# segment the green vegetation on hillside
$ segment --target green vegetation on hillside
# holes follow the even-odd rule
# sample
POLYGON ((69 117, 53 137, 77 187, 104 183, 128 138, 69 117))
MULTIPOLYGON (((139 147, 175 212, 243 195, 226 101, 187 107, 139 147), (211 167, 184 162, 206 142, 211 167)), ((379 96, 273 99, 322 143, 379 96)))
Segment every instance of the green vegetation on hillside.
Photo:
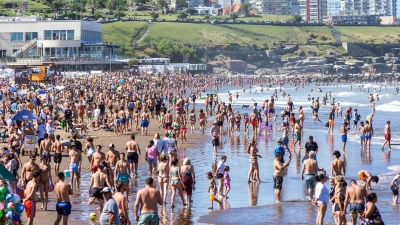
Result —
POLYGON ((335 29, 341 33, 341 40, 344 42, 364 42, 373 44, 386 43, 396 43, 400 41, 400 27, 395 27, 373 26, 335 26, 335 29))
POLYGON ((328 28, 324 26, 318 27, 305 27, 285 26, 263 25, 230 24, 216 25, 202 23, 198 24, 164 22, 162 23, 154 23, 150 33, 141 45, 148 46, 153 42, 158 42, 164 39, 170 40, 178 43, 194 45, 205 45, 212 46, 228 44, 238 44, 244 46, 249 46, 254 44, 262 48, 271 48, 275 45, 273 44, 282 41, 288 43, 298 43, 305 44, 307 39, 316 43, 333 43, 333 37, 328 28))
POLYGON ((113 44, 117 44, 121 45, 123 49, 122 49, 125 54, 132 54, 133 43, 140 39, 140 38, 146 31, 148 26, 148 22, 132 22, 126 21, 128 22, 121 22, 107 23, 102 25, 102 34, 103 42, 109 42, 113 44))

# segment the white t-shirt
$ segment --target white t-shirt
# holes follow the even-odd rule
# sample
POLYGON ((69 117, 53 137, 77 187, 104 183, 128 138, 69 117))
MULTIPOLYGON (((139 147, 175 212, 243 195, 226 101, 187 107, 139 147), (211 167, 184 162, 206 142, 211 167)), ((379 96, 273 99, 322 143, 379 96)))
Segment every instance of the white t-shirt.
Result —
POLYGON ((221 159, 218 163, 217 168, 219 168, 218 173, 220 174, 224 174, 225 165, 223 161, 221 159))
POLYGON ((394 183, 395 184, 397 188, 399 188, 400 180, 400 175, 396 175, 393 179, 394 183))
POLYGON ((93 116, 96 118, 98 118, 100 115, 100 109, 96 108, 93 112, 93 116))

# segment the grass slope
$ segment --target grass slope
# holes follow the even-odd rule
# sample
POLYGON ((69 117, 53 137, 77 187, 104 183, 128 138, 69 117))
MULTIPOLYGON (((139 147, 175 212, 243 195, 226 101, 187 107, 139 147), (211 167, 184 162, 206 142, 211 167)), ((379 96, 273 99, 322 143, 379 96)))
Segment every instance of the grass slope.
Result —
POLYGON ((259 47, 272 47, 274 42, 280 41, 284 41, 287 43, 306 43, 306 38, 310 38, 311 33, 318 37, 312 40, 318 43, 329 43, 333 42, 333 36, 327 27, 305 27, 283 26, 234 24, 226 25, 199 24, 179 23, 166 22, 160 23, 155 22, 150 33, 142 43, 142 45, 147 46, 154 42, 158 42, 163 39, 167 39, 179 43, 185 43, 193 45, 206 44, 212 46, 226 44, 239 44, 243 46, 247 46, 255 44, 259 47), (320 40, 323 35, 327 40, 320 40))
POLYGON ((341 40, 344 42, 362 42, 379 44, 380 43, 395 43, 400 41, 400 27, 394 27, 372 26, 335 26, 335 29, 341 33, 341 40))
POLYGON ((126 22, 121 22, 107 23, 102 25, 102 34, 103 42, 110 42, 114 44, 118 44, 124 46, 129 46, 131 47, 133 43, 140 39, 141 36, 145 33, 148 26, 148 22, 132 22, 128 21, 126 22))

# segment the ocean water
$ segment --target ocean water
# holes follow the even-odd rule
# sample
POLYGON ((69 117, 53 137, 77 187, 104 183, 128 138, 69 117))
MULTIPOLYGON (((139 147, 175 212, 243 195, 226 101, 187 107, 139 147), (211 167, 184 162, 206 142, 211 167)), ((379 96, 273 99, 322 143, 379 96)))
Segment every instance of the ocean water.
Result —
MULTIPOLYGON (((186 157, 190 157, 196 172, 196 190, 193 196, 193 202, 190 208, 183 208, 177 196, 175 204, 177 207, 172 209, 168 195, 166 206, 160 207, 161 224, 314 224, 317 213, 317 208, 306 201, 307 191, 305 183, 301 181, 301 173, 303 153, 294 155, 283 184, 282 196, 283 204, 274 204, 274 193, 272 176, 273 172, 272 163, 274 158, 273 153, 277 138, 281 136, 279 119, 272 131, 262 132, 257 138, 259 153, 262 157, 259 161, 261 183, 247 183, 247 176, 249 168, 247 149, 248 142, 253 138, 252 132, 244 134, 242 125, 242 132, 230 136, 224 135, 221 146, 217 155, 213 155, 213 149, 207 129, 204 135, 208 141, 198 143, 195 147, 181 151, 179 157, 182 161, 186 157), (231 188, 228 200, 224 201, 220 208, 214 202, 214 211, 207 209, 210 203, 207 191, 208 182, 205 174, 210 171, 215 171, 215 167, 221 155, 227 155, 226 165, 230 166, 231 188)), ((378 206, 386 224, 400 224, 400 215, 397 207, 391 206, 392 196, 389 186, 391 180, 400 169, 400 161, 399 146, 392 146, 392 151, 388 153, 387 146, 383 152, 380 147, 384 140, 383 135, 383 130, 386 120, 391 120, 392 136, 392 143, 400 143, 400 126, 397 120, 400 110, 400 97, 395 94, 395 87, 382 88, 382 92, 376 92, 380 97, 380 101, 376 102, 376 109, 373 121, 375 135, 372 139, 372 149, 370 153, 360 151, 359 136, 356 130, 350 130, 344 159, 347 166, 346 180, 357 179, 357 172, 362 169, 370 171, 374 175, 379 175, 380 179, 378 184, 373 183, 372 187, 378 195, 378 206)), ((341 150, 340 126, 343 118, 336 118, 334 134, 328 136, 325 125, 327 121, 330 104, 320 107, 319 116, 322 122, 313 123, 311 115, 311 103, 307 98, 308 94, 312 97, 320 97, 320 102, 325 92, 331 91, 336 103, 341 103, 344 112, 348 107, 357 108, 364 122, 367 115, 371 113, 371 108, 366 87, 372 92, 380 87, 376 85, 364 85, 365 92, 358 89, 359 84, 354 85, 351 91, 349 85, 333 86, 321 86, 322 92, 316 92, 318 88, 313 83, 297 90, 286 84, 282 89, 293 98, 296 113, 299 106, 303 106, 305 114, 305 120, 302 146, 308 140, 308 136, 313 135, 320 148, 317 157, 319 165, 329 173, 333 150, 341 150)), ((273 94, 274 89, 277 89, 279 98, 276 105, 276 113, 280 113, 288 100, 282 97, 277 86, 270 87, 268 91, 261 92, 260 86, 252 86, 252 93, 242 91, 241 87, 228 87, 220 88, 219 95, 222 101, 228 102, 228 91, 232 92, 234 101, 232 105, 235 111, 251 113, 251 107, 242 110, 242 104, 251 105, 256 101, 261 109, 261 104, 273 94), (235 92, 239 92, 239 100, 235 99, 235 92)), ((75 209, 81 213, 71 215, 75 219, 88 221, 88 214, 98 206, 87 206, 88 193, 83 191, 79 199, 73 203, 75 209)), ((131 184, 136 191, 143 186, 148 173, 148 165, 139 168, 139 178, 131 184)), ((132 224, 136 224, 133 219, 133 207, 135 199, 135 192, 129 198, 129 211, 132 224)), ((325 218, 326 224, 334 224, 329 206, 325 218)), ((194 106, 197 111, 204 107, 203 99, 194 106)), ((87 191, 87 183, 82 183, 82 189, 87 191)), ((188 134, 189 142, 197 142, 188 134)), ((211 115, 208 121, 215 120, 211 115)), ((87 173, 84 178, 88 179, 87 173)))

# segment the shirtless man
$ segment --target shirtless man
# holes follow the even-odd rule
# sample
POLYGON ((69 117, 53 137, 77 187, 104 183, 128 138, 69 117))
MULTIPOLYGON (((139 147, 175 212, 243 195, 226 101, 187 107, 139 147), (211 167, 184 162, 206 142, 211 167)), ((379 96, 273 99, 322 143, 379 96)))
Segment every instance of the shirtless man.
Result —
POLYGON ((384 129, 384 135, 385 141, 382 146, 381 148, 382 150, 383 151, 386 144, 388 144, 389 150, 390 152, 391 148, 390 142, 391 140, 391 134, 390 121, 387 121, 385 126, 384 129))
POLYGON ((75 142, 71 142, 71 149, 69 152, 69 167, 71 174, 71 185, 73 189, 74 187, 74 180, 76 176, 76 186, 79 191, 80 179, 80 172, 81 168, 82 160, 81 152, 76 149, 76 144, 75 142))
POLYGON ((331 164, 331 170, 330 174, 332 177, 339 176, 345 176, 346 170, 345 164, 344 161, 340 160, 341 153, 337 150, 336 149, 333 153, 333 154, 335 158, 331 164), (343 174, 342 172, 343 170, 343 174))
POLYGON ((171 113, 170 114, 170 110, 169 109, 165 115, 164 122, 166 130, 172 129, 171 128, 173 120, 173 117, 171 113))
POLYGON ((60 135, 56 135, 56 140, 52 145, 52 151, 55 152, 54 155, 54 166, 55 174, 58 174, 59 171, 59 167, 62 159, 62 143, 60 141, 60 135))
POLYGON ((47 163, 50 164, 51 160, 50 153, 52 145, 52 142, 48 133, 45 133, 44 136, 44 140, 40 142, 39 151, 39 156, 47 158, 47 163))
MULTIPOLYGON (((348 204, 350 203, 350 213, 352 220, 352 224, 355 225, 357 224, 357 217, 361 217, 364 211, 365 207, 365 201, 367 194, 367 192, 364 187, 359 186, 355 180, 351 180, 349 189, 347 187, 344 204, 344 209, 346 209, 348 204)), ((360 221, 361 223, 361 218, 360 221)))
POLYGON ((250 115, 250 123, 252 124, 253 130, 253 135, 257 135, 258 133, 258 120, 259 122, 258 114, 256 109, 253 109, 253 111, 250 115))
POLYGON ((116 164, 114 172, 115 173, 114 177, 116 178, 118 182, 124 185, 124 189, 127 193, 127 198, 129 195, 129 163, 125 158, 125 153, 123 152, 121 153, 120 154, 119 160, 116 164))
POLYGON ((347 127, 348 125, 348 123, 346 122, 344 122, 341 128, 342 138, 341 136, 342 140, 342 151, 345 152, 345 149, 347 141, 347 134, 348 130, 349 130, 351 129, 347 127))
POLYGON ((119 216, 120 222, 121 220, 121 225, 127 224, 130 225, 131 223, 129 219, 128 209, 127 204, 127 197, 124 196, 123 193, 125 190, 126 186, 121 182, 117 182, 116 187, 116 192, 113 196, 113 198, 116 202, 118 206, 119 216))
POLYGON ((117 161, 119 160, 120 156, 120 152, 116 150, 114 144, 111 143, 109 146, 109 150, 110 149, 106 154, 105 159, 109 164, 113 170, 115 169, 117 161))
POLYGON ((281 192, 282 188, 283 181, 283 177, 286 176, 287 170, 285 169, 289 166, 291 158, 286 163, 282 163, 282 157, 283 157, 281 153, 277 152, 275 155, 275 158, 273 164, 274 170, 274 174, 273 176, 276 202, 277 203, 281 202, 280 197, 281 192))
POLYGON ((138 159, 141 158, 141 153, 140 149, 139 144, 136 140, 135 142, 135 136, 133 133, 131 136, 131 140, 126 143, 125 149, 127 152, 127 157, 129 164, 129 173, 132 178, 133 178, 133 174, 138 175, 137 173, 138 163, 138 159), (135 173, 132 172, 135 171, 135 173), (134 171, 133 169, 134 167, 134 171))
POLYGON ((134 207, 134 211, 136 216, 136 220, 137 220, 139 224, 159 224, 158 208, 157 204, 162 206, 163 202, 160 193, 157 189, 153 188, 153 178, 147 178, 145 182, 145 188, 138 191, 134 207), (140 209, 140 214, 139 212, 140 209))
POLYGON ((294 137, 295 141, 293 147, 294 145, 294 152, 296 147, 295 147, 298 142, 299 144, 298 143, 299 148, 299 153, 301 149, 301 138, 302 126, 299 124, 301 123, 300 119, 297 119, 295 123, 294 130, 294 137))
POLYGON ((101 151, 102 147, 101 145, 97 145, 96 148, 96 152, 92 154, 92 159, 90 165, 90 166, 92 173, 97 172, 92 169, 96 166, 98 168, 102 161, 106 158, 104 153, 102 152, 101 151))
POLYGON ((374 134, 373 128, 369 121, 365 121, 366 125, 364 127, 364 132, 365 144, 365 148, 366 150, 370 150, 371 142, 372 137, 374 134))
POLYGON ((220 129, 219 128, 217 125, 218 122, 216 121, 214 121, 213 125, 210 129, 210 134, 212 137, 212 142, 214 149, 214 154, 218 153, 217 152, 218 147, 220 143, 219 142, 220 129))
POLYGON ((215 117, 215 118, 217 122, 217 126, 218 126, 220 131, 219 132, 220 135, 222 135, 223 131, 223 125, 224 119, 223 115, 219 112, 218 111, 215 117))
POLYGON ((33 220, 35 216, 36 212, 36 204, 38 197, 36 193, 38 182, 40 178, 40 174, 39 170, 36 170, 32 172, 32 178, 26 185, 26 187, 24 193, 25 198, 23 199, 23 203, 26 213, 28 220, 26 224, 27 225, 33 225, 33 220))
POLYGON ((143 135, 147 136, 147 131, 149 124, 149 118, 150 120, 149 115, 147 109, 145 109, 143 114, 141 116, 142 121, 141 122, 141 135, 143 135))
POLYGON ((61 219, 63 220, 62 225, 67 225, 68 221, 68 218, 71 213, 71 208, 72 208, 69 196, 73 194, 73 191, 70 184, 64 182, 65 176, 63 172, 59 172, 61 173, 57 173, 58 181, 54 188, 57 199, 56 209, 57 213, 57 218, 55 222, 54 221, 54 225, 58 225, 60 223, 61 219))
POLYGON ((292 154, 289 147, 289 140, 288 136, 289 130, 288 125, 285 123, 283 123, 281 128, 278 130, 282 131, 282 137, 281 135, 282 139, 283 147, 286 147, 287 152, 288 151, 290 155, 288 156, 291 157, 292 155, 292 154))
POLYGON ((24 183, 25 185, 26 186, 29 181, 32 180, 33 176, 33 172, 37 170, 39 170, 39 165, 35 163, 36 157, 33 155, 30 156, 30 161, 24 164, 22 168, 20 179, 20 181, 24 183))
POLYGON ((305 160, 304 159, 301 178, 303 182, 304 178, 304 172, 306 172, 306 178, 305 180, 309 195, 309 201, 313 200, 315 189, 316 184, 315 175, 316 177, 318 171, 324 171, 324 168, 319 168, 318 163, 314 158, 317 152, 311 151, 309 153, 309 158, 305 160))
POLYGON ((109 180, 107 175, 103 172, 104 167, 103 165, 99 165, 97 171, 93 174, 92 174, 90 183, 88 191, 90 196, 88 203, 91 204, 93 203, 95 199, 97 199, 99 203, 100 209, 100 213, 103 212, 103 205, 104 201, 103 196, 101 192, 104 187, 105 182, 106 183, 108 187, 112 188, 114 191, 114 188, 109 180))

